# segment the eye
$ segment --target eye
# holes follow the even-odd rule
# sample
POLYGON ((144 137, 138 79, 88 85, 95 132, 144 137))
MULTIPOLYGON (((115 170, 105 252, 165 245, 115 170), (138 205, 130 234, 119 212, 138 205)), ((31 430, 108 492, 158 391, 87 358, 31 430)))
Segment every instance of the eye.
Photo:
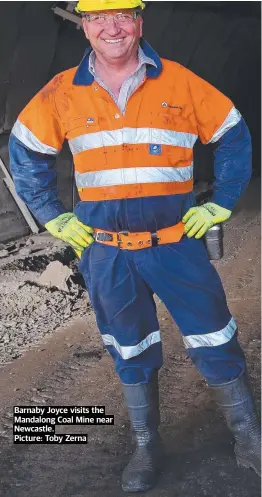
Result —
POLYGON ((104 21, 106 19, 105 15, 101 14, 97 14, 99 15, 94 15, 90 16, 90 20, 95 22, 104 21))
POLYGON ((117 21, 124 22, 128 22, 132 20, 134 18, 128 14, 119 13, 114 16, 117 21))

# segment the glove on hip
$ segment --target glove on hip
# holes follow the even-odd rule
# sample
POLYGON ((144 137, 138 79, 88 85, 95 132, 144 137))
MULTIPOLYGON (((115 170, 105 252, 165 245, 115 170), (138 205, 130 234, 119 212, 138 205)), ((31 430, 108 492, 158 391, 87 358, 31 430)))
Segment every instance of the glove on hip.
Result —
POLYGON ((72 246, 72 247, 76 252, 79 257, 80 257, 84 249, 86 248, 94 242, 92 235, 93 231, 91 227, 88 226, 81 223, 73 213, 66 213, 60 215, 56 218, 50 221, 45 224, 45 228, 54 236, 62 240, 66 243, 72 246))
POLYGON ((197 239, 201 238, 207 231, 215 225, 223 222, 229 219, 232 212, 229 210, 210 202, 205 204, 201 206, 190 208, 181 221, 185 224, 185 232, 190 239, 193 235, 197 239))

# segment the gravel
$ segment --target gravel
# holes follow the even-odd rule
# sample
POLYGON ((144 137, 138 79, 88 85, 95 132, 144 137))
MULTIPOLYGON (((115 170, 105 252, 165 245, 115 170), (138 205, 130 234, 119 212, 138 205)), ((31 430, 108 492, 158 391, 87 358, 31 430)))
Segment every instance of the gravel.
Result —
POLYGON ((1 264, 0 282, 1 286, 0 303, 0 365, 11 361, 21 356, 23 352, 42 343, 46 337, 59 328, 69 326, 75 318, 86 315, 91 309, 88 295, 81 276, 77 271, 77 265, 74 255, 71 250, 59 243, 48 248, 44 239, 45 250, 39 246, 37 255, 30 253, 30 246, 35 251, 37 242, 32 243, 27 240, 27 251, 22 247, 12 259, 7 260, 5 265, 1 264), (72 269, 73 274, 68 281, 68 290, 64 291, 55 287, 42 286, 38 283, 40 276, 51 261, 58 260, 72 269))

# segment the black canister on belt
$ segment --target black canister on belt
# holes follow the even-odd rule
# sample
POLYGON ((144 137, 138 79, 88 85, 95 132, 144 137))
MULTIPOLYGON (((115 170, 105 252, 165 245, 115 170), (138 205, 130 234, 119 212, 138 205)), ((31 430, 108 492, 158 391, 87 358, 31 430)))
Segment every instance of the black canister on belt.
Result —
POLYGON ((221 224, 218 224, 209 229, 206 233, 203 238, 205 246, 207 250, 208 254, 210 260, 218 260, 222 258, 223 256, 223 229, 221 224))

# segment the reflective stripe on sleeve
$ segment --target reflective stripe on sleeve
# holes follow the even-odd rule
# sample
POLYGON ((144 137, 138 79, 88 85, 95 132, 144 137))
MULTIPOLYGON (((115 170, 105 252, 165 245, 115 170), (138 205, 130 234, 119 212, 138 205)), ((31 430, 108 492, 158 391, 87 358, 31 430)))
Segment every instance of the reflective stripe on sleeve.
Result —
POLYGON ((183 341, 186 348, 210 347, 214 347, 222 345, 226 343, 231 340, 235 333, 237 329, 237 325, 233 317, 232 317, 227 326, 219 331, 201 335, 197 335, 183 336, 183 341))
POLYGON ((102 131, 83 135, 69 140, 69 144, 72 154, 74 155, 78 153, 96 148, 113 146, 117 146, 125 144, 151 144, 168 145, 187 148, 193 148, 194 145, 197 139, 197 135, 189 133, 172 131, 168 130, 153 128, 124 128, 110 131, 102 131))
POLYGON ((43 143, 23 124, 18 120, 17 120, 12 129, 12 133, 27 147, 31 150, 39 153, 53 155, 57 155, 59 152, 59 150, 43 143))
POLYGON ((82 173, 75 172, 76 184, 78 188, 93 187, 101 187, 127 184, 150 183, 177 182, 183 182, 192 179, 193 175, 193 165, 181 168, 165 167, 144 167, 120 169, 106 170, 94 172, 82 173))
POLYGON ((230 110, 230 111, 224 122, 216 132, 208 143, 214 143, 218 141, 227 131, 233 127, 240 121, 242 116, 241 115, 239 111, 234 107, 230 110))
POLYGON ((104 341, 105 346, 113 346, 118 352, 124 360, 126 360, 139 355, 147 349, 152 345, 156 343, 161 341, 160 330, 153 332, 149 335, 146 338, 136 345, 130 346, 121 346, 113 336, 108 334, 102 335, 103 343, 104 341))

